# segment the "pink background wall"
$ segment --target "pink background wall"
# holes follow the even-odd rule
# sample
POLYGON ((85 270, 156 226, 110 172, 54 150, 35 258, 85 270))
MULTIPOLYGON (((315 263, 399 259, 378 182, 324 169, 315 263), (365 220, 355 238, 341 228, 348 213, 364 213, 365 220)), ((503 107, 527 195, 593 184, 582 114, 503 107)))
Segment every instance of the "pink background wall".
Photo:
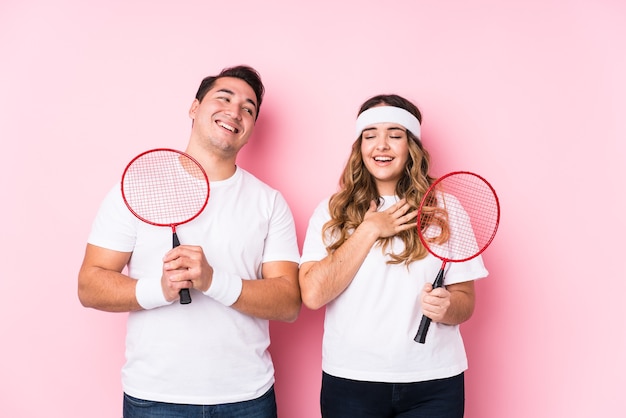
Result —
MULTIPOLYGON (((467 418, 566 417, 616 417, 623 402, 626 367, 626 321, 624 317, 624 168, 626 161, 626 4, 621 0, 334 1, 158 1, 0 0, 0 171, 3 229, 0 293, 0 416, 14 418, 39 416, 107 418, 121 416, 120 368, 123 361, 124 314, 110 314, 81 308, 76 296, 76 278, 91 222, 104 193, 118 180, 127 161, 141 151, 158 146, 185 148, 190 126, 187 112, 200 79, 232 64, 247 63, 259 69, 268 90, 256 132, 239 163, 280 190, 292 205, 301 244, 314 204, 333 191, 349 150, 357 107, 372 94, 396 92, 416 101, 424 113, 424 142, 433 154, 436 175, 458 169, 473 170, 489 179, 500 195, 503 213, 499 233, 484 257, 492 275, 478 284, 478 305, 474 317, 463 326, 470 363, 467 379, 467 418)), ((282 418, 317 418, 323 312, 303 310, 295 324, 272 324, 272 351, 277 369, 277 395, 282 418)))

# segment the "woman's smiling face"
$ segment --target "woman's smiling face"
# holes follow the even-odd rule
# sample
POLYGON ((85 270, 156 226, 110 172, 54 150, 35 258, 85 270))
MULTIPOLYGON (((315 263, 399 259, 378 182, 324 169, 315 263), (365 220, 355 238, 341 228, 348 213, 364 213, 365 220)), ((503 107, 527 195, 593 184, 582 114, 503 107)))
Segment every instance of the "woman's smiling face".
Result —
POLYGON ((367 170, 374 178, 380 195, 394 195, 397 183, 403 175, 409 157, 408 136, 405 128, 397 123, 379 123, 369 126, 362 131, 361 150, 364 164, 367 170))

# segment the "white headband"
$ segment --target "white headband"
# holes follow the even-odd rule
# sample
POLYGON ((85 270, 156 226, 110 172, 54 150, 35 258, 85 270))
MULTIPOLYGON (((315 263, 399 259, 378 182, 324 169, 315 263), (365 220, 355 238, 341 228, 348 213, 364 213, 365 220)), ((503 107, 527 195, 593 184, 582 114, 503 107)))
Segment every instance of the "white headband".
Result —
POLYGON ((406 110, 401 108, 390 106, 377 106, 364 111, 358 117, 356 121, 356 135, 360 136, 363 130, 368 126, 379 123, 396 123, 401 125, 408 130, 419 139, 421 139, 420 124, 417 118, 412 114, 406 110))

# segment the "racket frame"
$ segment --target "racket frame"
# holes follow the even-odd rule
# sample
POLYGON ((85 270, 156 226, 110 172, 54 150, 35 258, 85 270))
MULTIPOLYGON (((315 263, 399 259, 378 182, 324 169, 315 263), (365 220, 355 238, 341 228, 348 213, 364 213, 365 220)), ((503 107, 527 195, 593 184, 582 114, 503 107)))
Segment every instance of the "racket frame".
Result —
POLYGON ((210 192, 209 181, 206 172, 200 163, 190 155, 182 151, 169 148, 155 148, 141 153, 132 159, 127 165, 123 172, 121 186, 121 191, 124 202, 133 215, 144 222, 151 225, 164 227, 167 226, 172 228, 173 232, 176 232, 176 227, 182 225, 191 221, 198 217, 204 210, 208 202, 210 192), (207 190, 206 197, 202 206, 193 216, 183 221, 174 223, 163 223, 155 222, 145 218, 137 213, 128 203, 124 189, 124 180, 129 169, 135 161, 152 152, 171 152, 179 154, 179 155, 188 159, 198 166, 207 185, 207 190))

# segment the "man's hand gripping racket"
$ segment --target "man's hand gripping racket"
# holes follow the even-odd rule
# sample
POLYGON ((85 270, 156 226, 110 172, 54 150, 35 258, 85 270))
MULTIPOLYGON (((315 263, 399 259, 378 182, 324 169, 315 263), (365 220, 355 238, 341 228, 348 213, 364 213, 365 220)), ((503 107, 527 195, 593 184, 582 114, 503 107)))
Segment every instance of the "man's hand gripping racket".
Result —
MULTIPOLYGON (((430 253, 441 260, 442 264, 433 284, 433 288, 443 287, 445 270, 447 262, 462 262, 467 261, 479 255, 490 245, 497 231, 500 215, 499 201, 495 191, 485 179, 471 172, 454 172, 445 175, 432 184, 425 194, 420 203, 417 226, 420 240, 430 253)), ((423 314, 419 328, 414 340, 423 344, 432 320, 423 314)))
MULTIPOLYGON (((172 228, 174 248, 180 245, 175 227, 193 220, 205 209, 209 196, 209 184, 207 175, 201 165, 193 158, 187 154, 176 150, 161 148, 147 151, 137 156, 127 165, 122 177, 121 189, 124 202, 132 213, 142 221, 155 226, 167 226, 172 228)), ((187 304, 191 302, 189 289, 180 289, 180 304, 187 304)))

